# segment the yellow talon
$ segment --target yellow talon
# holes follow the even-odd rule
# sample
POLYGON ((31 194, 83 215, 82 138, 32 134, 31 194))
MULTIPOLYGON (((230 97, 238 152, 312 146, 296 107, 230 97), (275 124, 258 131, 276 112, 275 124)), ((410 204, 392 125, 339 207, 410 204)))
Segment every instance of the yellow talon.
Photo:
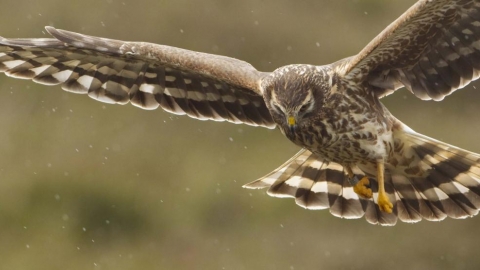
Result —
POLYGON ((392 213, 393 205, 390 201, 388 197, 385 193, 379 193, 378 199, 377 203, 381 211, 388 213, 392 213))
POLYGON ((368 198, 372 198, 373 194, 371 189, 367 187, 370 183, 369 178, 365 176, 356 184, 355 184, 353 188, 355 193, 363 197, 368 198))
MULTIPOLYGON (((377 163, 377 179, 379 187, 378 192, 378 196, 377 203, 381 211, 388 213, 392 213, 393 209, 393 205, 390 201, 385 191, 384 178, 384 165, 382 160, 377 163)), ((369 199, 373 197, 373 192, 369 187, 370 181, 368 177, 364 176, 361 180, 356 183, 353 187, 354 192, 362 197, 369 199)), ((350 167, 346 167, 346 170, 350 178, 350 179, 354 179, 354 175, 350 167)))

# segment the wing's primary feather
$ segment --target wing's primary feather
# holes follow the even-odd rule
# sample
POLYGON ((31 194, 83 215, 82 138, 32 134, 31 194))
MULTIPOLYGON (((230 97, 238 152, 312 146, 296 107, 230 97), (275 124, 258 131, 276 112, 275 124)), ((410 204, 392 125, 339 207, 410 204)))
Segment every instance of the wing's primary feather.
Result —
POLYGON ((37 39, 10 39, 0 38, 0 72, 4 72, 9 76, 25 79, 31 79, 38 83, 49 85, 61 85, 64 90, 76 93, 87 94, 91 97, 102 102, 124 104, 130 102, 134 105, 144 109, 155 109, 160 107, 169 112, 177 114, 186 114, 191 117, 203 120, 227 121, 271 128, 275 125, 265 104, 258 83, 264 75, 247 63, 236 59, 143 42, 129 42, 89 36, 67 31, 46 27, 47 31, 55 37, 54 39, 45 38, 37 39))
POLYGON ((462 88, 480 76, 480 0, 421 0, 390 25, 364 48, 360 53, 353 57, 344 60, 337 70, 347 80, 366 81, 373 86, 379 97, 387 95, 403 86, 420 98, 426 100, 432 99, 441 100, 456 90, 462 88))

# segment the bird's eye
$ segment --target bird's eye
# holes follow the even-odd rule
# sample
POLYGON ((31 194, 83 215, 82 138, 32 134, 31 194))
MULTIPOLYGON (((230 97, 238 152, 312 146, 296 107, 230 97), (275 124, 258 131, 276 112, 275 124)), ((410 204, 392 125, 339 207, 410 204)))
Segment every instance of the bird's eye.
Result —
POLYGON ((307 103, 305 104, 300 108, 299 113, 301 114, 305 113, 310 106, 310 103, 307 103))

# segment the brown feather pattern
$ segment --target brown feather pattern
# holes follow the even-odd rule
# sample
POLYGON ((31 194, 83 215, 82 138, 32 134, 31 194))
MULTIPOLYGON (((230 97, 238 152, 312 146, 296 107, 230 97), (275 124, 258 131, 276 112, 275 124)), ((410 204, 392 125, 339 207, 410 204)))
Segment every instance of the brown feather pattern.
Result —
MULTIPOLYGON (((0 39, 0 72, 5 72, 8 76, 24 79, 31 79, 38 83, 49 85, 61 85, 63 89, 74 93, 85 94, 97 100, 108 103, 125 104, 129 102, 138 107, 150 110, 160 107, 169 112, 204 120, 226 121, 273 128, 275 125, 261 95, 251 89, 210 76, 206 72, 178 68, 173 65, 164 64, 129 53, 119 53, 124 42, 82 35, 82 43, 78 40, 79 36, 67 31, 59 31, 49 28, 61 41, 54 39, 0 39)), ((138 46, 149 46, 139 42, 138 46)))
POLYGON ((414 132, 391 114, 378 99, 404 86, 418 98, 440 100, 480 76, 480 0, 421 0, 389 26, 356 55, 325 66, 301 65, 287 65, 269 73, 259 72, 251 64, 236 59, 143 42, 128 42, 97 37, 47 27, 47 31, 55 38, 27 39, 0 39, 0 71, 12 77, 31 80, 46 85, 60 85, 64 90, 85 95, 103 102, 119 104, 131 103, 138 107, 151 110, 157 108, 203 120, 227 121, 271 128, 278 127, 286 137, 304 149, 284 164, 266 176, 246 185, 247 188, 267 188, 270 196, 294 198, 297 205, 307 209, 328 209, 335 216, 349 219, 363 217, 372 224, 393 225, 398 221, 415 222, 422 220, 440 221, 446 218, 466 218, 478 214, 480 207, 480 155, 435 140, 414 132), (344 168, 351 168, 358 178, 369 177, 373 198, 366 199, 355 193, 344 168), (380 190, 376 177, 379 164, 385 165, 385 191, 394 208, 391 214, 381 211, 378 205, 380 190))
POLYGON ((441 100, 446 96, 463 87, 480 76, 480 2, 475 0, 458 0, 454 1, 440 0, 434 1, 424 0, 419 2, 392 24, 373 41, 359 54, 346 60, 340 70, 348 80, 366 80, 378 88, 376 92, 380 98, 404 86, 418 97, 425 100, 441 100))

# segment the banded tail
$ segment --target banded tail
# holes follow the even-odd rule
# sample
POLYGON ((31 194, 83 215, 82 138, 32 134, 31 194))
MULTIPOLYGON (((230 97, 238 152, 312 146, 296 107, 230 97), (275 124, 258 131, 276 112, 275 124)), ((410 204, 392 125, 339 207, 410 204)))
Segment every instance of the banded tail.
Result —
MULTIPOLYGON (((385 178, 385 188, 390 200, 394 205, 393 213, 389 214, 381 211, 377 205, 378 187, 374 175, 366 174, 371 179, 370 186, 373 192, 373 198, 369 199, 361 197, 355 193, 346 173, 341 165, 334 163, 327 163, 322 161, 314 154, 307 150, 303 149, 280 167, 263 177, 243 186, 252 189, 268 188, 267 192, 270 196, 283 198, 288 197, 294 198, 297 205, 312 210, 329 209, 330 213, 338 217, 350 219, 355 219, 364 217, 370 224, 395 225, 397 220, 412 223, 422 220, 439 221, 449 217, 456 219, 471 217, 477 214, 480 208, 480 155, 444 143, 414 132, 408 128, 396 133, 401 143, 396 146, 396 150, 400 151, 404 157, 403 163, 397 160, 392 164, 386 165, 385 178)), ((365 173, 359 168, 354 168, 354 173, 362 177, 365 173)))

